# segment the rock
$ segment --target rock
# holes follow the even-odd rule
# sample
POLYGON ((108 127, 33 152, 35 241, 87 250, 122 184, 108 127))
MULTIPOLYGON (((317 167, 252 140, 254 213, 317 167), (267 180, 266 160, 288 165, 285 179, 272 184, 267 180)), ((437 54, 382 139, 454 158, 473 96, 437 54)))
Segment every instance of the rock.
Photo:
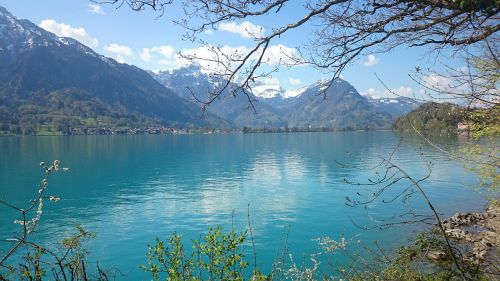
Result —
POLYGON ((487 218, 495 218, 496 216, 496 214, 492 213, 486 213, 487 218))
MULTIPOLYGON (((483 265, 487 268, 490 268, 489 264, 497 264, 500 259, 499 253, 500 245, 500 204, 495 205, 491 204, 483 213, 479 212, 457 213, 450 217, 443 220, 442 226, 449 237, 455 239, 460 243, 468 246, 471 250, 463 253, 464 260, 472 264, 483 265)), ((441 260, 447 257, 445 252, 439 251, 429 251, 426 257, 430 260, 441 260)), ((495 266, 492 270, 497 270, 495 266)))
POLYGON ((453 229, 449 229, 445 230, 446 235, 447 234, 451 237, 457 239, 462 239, 466 238, 466 234, 463 230, 455 228, 451 228, 453 229))
POLYGON ((433 260, 437 261, 440 260, 444 260, 446 257, 446 253, 444 251, 440 251, 436 250, 437 251, 429 251, 426 256, 429 260, 433 260))

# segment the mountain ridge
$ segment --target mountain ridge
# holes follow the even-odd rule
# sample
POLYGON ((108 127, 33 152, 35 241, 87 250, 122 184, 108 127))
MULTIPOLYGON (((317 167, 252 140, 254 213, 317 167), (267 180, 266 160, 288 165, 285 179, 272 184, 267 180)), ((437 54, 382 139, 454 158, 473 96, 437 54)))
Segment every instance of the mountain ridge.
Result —
MULTIPOLYGON (((24 131, 22 127, 37 127, 55 122, 56 116, 41 116, 50 112, 54 108, 48 102, 64 103, 53 98, 65 99, 67 106, 84 102, 89 108, 88 116, 65 110, 54 115, 68 115, 69 121, 64 118, 66 125, 71 127, 88 126, 83 119, 91 118, 97 126, 125 126, 129 127, 151 125, 181 126, 185 127, 200 126, 227 126, 227 122, 211 114, 207 114, 204 119, 200 119, 200 106, 179 97, 164 87, 143 70, 137 67, 119 63, 112 59, 100 55, 72 38, 59 37, 25 20, 18 20, 4 9, 0 13, 0 57, 5 58, 0 61, 0 101, 2 116, 9 115, 14 116, 1 123, 8 123, 10 131, 24 131), (11 124, 18 128, 10 129, 11 124), (27 106, 32 109, 28 111, 25 110, 27 106), (62 92, 67 94, 61 97, 62 92)), ((34 128, 26 128, 27 133, 34 128)))
MULTIPOLYGON (((128 128, 158 126, 222 128, 278 128, 295 127, 344 129, 374 129, 389 128, 395 118, 394 109, 388 110, 386 105, 369 100, 358 93, 354 87, 344 80, 338 79, 327 89, 322 80, 304 89, 296 96, 288 98, 284 89, 275 87, 266 88, 265 83, 257 84, 256 95, 238 90, 234 96, 227 89, 209 106, 201 119, 201 104, 193 100, 193 95, 202 100, 209 97, 209 89, 217 88, 225 82, 216 80, 193 65, 178 69, 156 73, 145 71, 133 65, 123 64, 102 55, 72 38, 60 37, 41 28, 27 20, 19 20, 0 6, 0 131, 27 134, 35 133, 43 127, 54 132, 72 133, 72 129, 107 127, 128 128), (250 107, 250 100, 255 108, 250 107)), ((238 87, 233 84, 229 84, 233 89, 238 87)))
MULTIPOLYGON (((253 116, 248 114, 249 102, 245 94, 241 90, 234 98, 226 92, 206 109, 224 119, 236 120, 236 126, 255 127, 256 123, 260 126, 329 128, 334 129, 376 129, 389 128, 396 117, 413 109, 410 103, 406 104, 397 102, 401 108, 398 112, 382 103, 378 104, 360 95, 352 85, 341 79, 337 79, 330 85, 325 81, 320 80, 304 89, 297 96, 285 97, 283 88, 279 91, 273 88, 269 91, 274 91, 273 95, 264 95, 261 88, 259 96, 248 93, 249 99, 253 101, 253 105, 258 113, 253 116)), ((214 84, 207 80, 210 76, 202 73, 198 66, 191 65, 187 67, 166 71, 161 71, 157 73, 149 72, 155 79, 180 96, 193 95, 204 96, 214 84)))

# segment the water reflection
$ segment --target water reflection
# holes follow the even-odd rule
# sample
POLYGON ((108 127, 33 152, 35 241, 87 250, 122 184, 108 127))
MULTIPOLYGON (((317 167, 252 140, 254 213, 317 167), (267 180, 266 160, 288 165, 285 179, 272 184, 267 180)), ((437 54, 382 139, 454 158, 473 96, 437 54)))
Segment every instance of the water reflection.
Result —
MULTIPOLYGON (((327 236, 338 237, 341 233, 370 241, 379 240, 389 246, 412 234, 406 229, 395 229, 388 232, 362 232, 350 222, 349 216, 360 223, 371 223, 367 214, 378 218, 389 217, 403 205, 396 203, 392 205, 377 203, 370 205, 368 209, 345 207, 345 196, 354 196, 360 189, 346 184, 342 179, 365 180, 374 175, 367 169, 377 164, 382 156, 388 156, 399 140, 399 135, 389 132, 352 132, 344 133, 251 134, 199 136, 140 136, 9 138, 0 138, 0 194, 11 201, 24 202, 32 196, 39 177, 38 164, 40 160, 60 159, 63 164, 71 168, 70 173, 59 175, 50 182, 50 192, 63 198, 58 205, 48 205, 37 240, 52 241, 70 234, 74 225, 81 224, 98 235, 91 245, 100 262, 123 268, 128 280, 139 280, 147 278, 137 270, 137 265, 144 263, 145 246, 157 237, 164 238, 175 231, 183 234, 186 240, 197 239, 202 231, 213 225, 222 225, 227 229, 232 226, 243 231, 247 226, 247 207, 250 202, 251 221, 260 256, 259 263, 269 265, 274 256, 276 247, 286 226, 291 225, 289 243, 296 253, 309 253, 316 249, 312 237, 327 236), (338 162, 350 164, 343 168, 338 162)), ((431 180, 424 186, 442 213, 456 211, 457 201, 464 210, 477 205, 483 198, 472 190, 463 188, 462 184, 473 184, 476 180, 470 175, 465 173, 460 164, 424 146, 425 157, 419 156, 421 141, 407 135, 393 160, 417 177, 425 172, 425 164, 430 161, 435 163, 431 180)), ((15 230, 10 214, 0 213, 0 237, 4 238, 15 230)), ((439 143, 450 148, 456 146, 456 139, 442 138, 439 143)), ((417 199, 411 207, 424 211, 425 206, 417 199)), ((360 190, 370 193, 375 189, 360 190)))

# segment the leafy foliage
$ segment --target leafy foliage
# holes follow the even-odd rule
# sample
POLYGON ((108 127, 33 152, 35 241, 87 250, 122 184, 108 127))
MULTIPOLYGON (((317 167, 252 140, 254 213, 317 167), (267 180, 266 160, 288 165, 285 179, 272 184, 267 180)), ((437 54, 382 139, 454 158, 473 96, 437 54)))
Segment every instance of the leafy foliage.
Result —
POLYGON ((474 140, 478 140, 484 137, 492 137, 500 135, 500 106, 498 105, 485 109, 478 109, 468 112, 467 118, 470 123, 470 131, 471 135, 474 140))
MULTIPOLYGON (((382 262, 378 265, 380 269, 372 270, 366 270, 349 277, 349 280, 357 281, 368 280, 403 280, 408 281, 417 280, 428 281, 463 280, 459 272, 453 265, 452 258, 446 251, 446 245, 442 238, 432 233, 419 233, 416 237, 415 241, 408 245, 399 248, 390 262, 382 262), (428 258, 432 252, 443 253, 439 260, 432 260, 428 258)), ((467 280, 488 280, 483 272, 479 271, 477 267, 462 260, 467 280)))
POLYGON ((47 199, 52 202, 57 202, 61 199, 54 195, 46 196, 49 176, 54 172, 67 171, 68 168, 61 167, 60 161, 56 160, 48 165, 44 162, 39 163, 44 171, 44 177, 40 182, 38 191, 35 198, 26 206, 21 208, 13 205, 0 199, 0 206, 19 212, 20 219, 13 221, 20 226, 19 233, 14 234, 12 238, 0 240, 1 242, 8 243, 7 251, 3 252, 0 258, 0 281, 27 280, 33 280, 37 281, 44 280, 73 280, 77 281, 100 280, 109 280, 110 273, 100 269, 98 262, 94 271, 89 270, 87 258, 86 242, 95 237, 94 233, 87 231, 77 224, 75 234, 65 238, 54 246, 45 246, 33 239, 45 208, 43 202, 47 199))
MULTIPOLYGON (((148 255, 148 266, 140 266, 145 271, 150 272, 155 280, 201 280, 205 279, 214 280, 244 280, 244 270, 250 265, 246 260, 241 248, 245 240, 245 233, 237 233, 233 231, 224 234, 221 227, 211 228, 204 237, 203 241, 194 240, 191 253, 185 251, 181 236, 177 234, 173 234, 169 239, 167 244, 157 238, 155 246, 149 246, 148 255)), ((258 272, 254 272, 254 280, 265 280, 263 276, 258 272)))
POLYGON ((496 192, 500 191, 500 152, 498 143, 500 132, 500 107, 497 105, 488 109, 475 110, 467 113, 470 126, 470 134, 472 139, 470 143, 462 148, 460 152, 469 160, 465 162, 465 167, 477 175, 480 181, 480 186, 485 187, 492 191, 496 192))
POLYGON ((421 132, 430 131, 445 131, 456 132, 458 123, 464 120, 466 116, 464 109, 452 104, 446 103, 442 103, 428 102, 411 112, 397 119, 392 127, 397 130, 408 131, 412 131, 415 129, 421 132))
POLYGON ((500 5, 500 1, 496 0, 454 0, 456 1, 452 1, 459 6, 462 10, 470 12, 485 12, 489 13, 495 11, 500 5))
POLYGON ((91 239, 95 237, 95 234, 87 231, 80 226, 76 226, 76 233, 62 240, 56 249, 50 249, 34 243, 27 243, 27 251, 19 260, 17 265, 6 265, 0 272, 0 280, 10 281, 17 280, 108 280, 108 274, 100 269, 98 265, 95 273, 91 273, 87 260, 88 252, 86 249, 86 243, 91 239), (59 257, 58 253, 62 253, 59 257))

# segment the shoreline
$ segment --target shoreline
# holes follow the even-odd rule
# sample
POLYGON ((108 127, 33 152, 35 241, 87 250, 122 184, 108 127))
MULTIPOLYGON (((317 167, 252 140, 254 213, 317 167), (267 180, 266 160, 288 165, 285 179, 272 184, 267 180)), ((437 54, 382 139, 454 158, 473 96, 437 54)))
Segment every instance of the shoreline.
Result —
MULTIPOLYGON (((484 208, 482 212, 458 212, 442 221, 442 225, 448 237, 452 239, 465 249, 463 253, 463 260, 472 264, 479 266, 484 266, 484 271, 495 276, 500 273, 496 265, 500 264, 500 198, 498 197, 491 200, 484 208)), ((440 260, 444 257, 443 252, 429 252, 427 256, 431 260, 440 260)))
MULTIPOLYGON (((332 129, 286 130, 268 128, 251 130, 245 131, 245 129, 217 129, 195 128, 181 128, 183 129, 167 130, 145 130, 141 129, 134 131, 126 132, 101 131, 94 133, 72 133, 70 134, 58 132, 34 134, 11 134, 3 132, 0 132, 0 137, 24 137, 28 136, 33 137, 73 136, 115 136, 120 135, 124 136, 137 135, 213 135, 236 134, 277 134, 300 133, 324 133, 347 132, 387 132, 412 133, 408 131, 397 130, 388 128, 372 129, 332 129)), ((459 135, 458 132, 439 132, 439 134, 454 135, 459 135)))

